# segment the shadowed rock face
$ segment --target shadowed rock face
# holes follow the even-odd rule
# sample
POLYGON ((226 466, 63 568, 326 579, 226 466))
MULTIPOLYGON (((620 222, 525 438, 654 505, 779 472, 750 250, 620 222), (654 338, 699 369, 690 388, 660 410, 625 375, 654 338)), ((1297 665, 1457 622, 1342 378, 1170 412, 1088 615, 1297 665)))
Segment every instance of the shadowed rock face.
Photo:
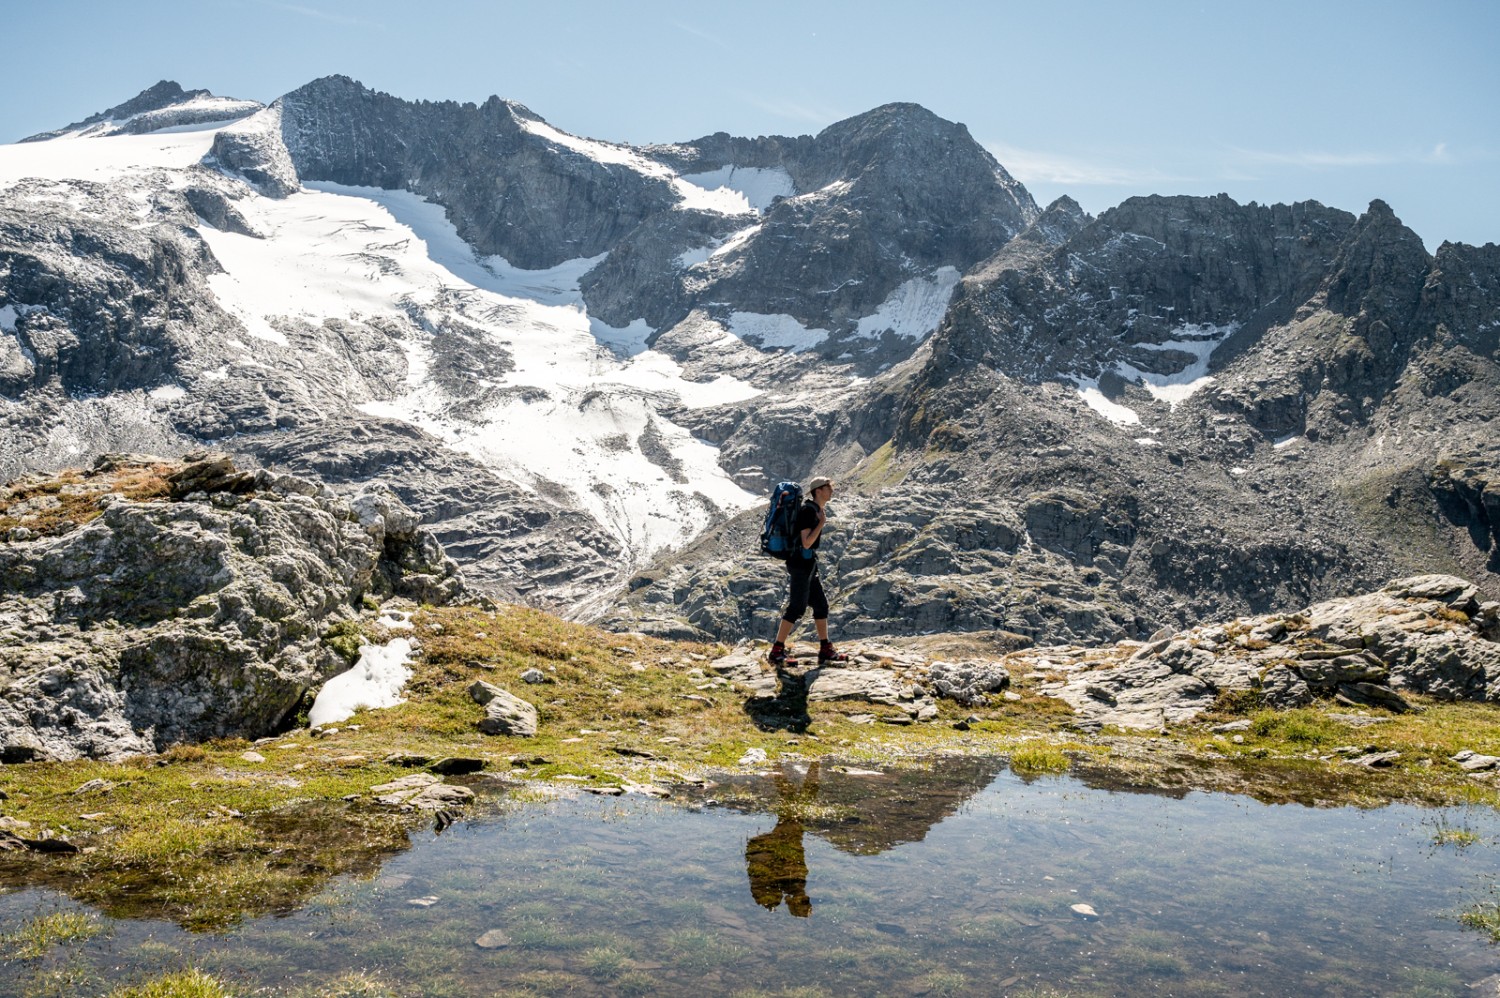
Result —
POLYGON ((39 533, 26 525, 48 508, 34 478, 0 491, 6 519, 17 523, 0 546, 0 758, 7 762, 85 757, 111 758, 219 736, 257 737, 274 731, 309 689, 350 664, 322 641, 330 626, 355 617, 367 592, 446 604, 462 591, 456 566, 410 512, 389 494, 375 489, 345 502, 313 482, 261 472, 237 472, 227 457, 207 457, 181 466, 156 458, 111 457, 59 494, 90 497, 103 514, 69 530, 66 523, 39 533), (145 469, 178 483, 180 498, 131 499, 119 491, 121 474, 145 469))

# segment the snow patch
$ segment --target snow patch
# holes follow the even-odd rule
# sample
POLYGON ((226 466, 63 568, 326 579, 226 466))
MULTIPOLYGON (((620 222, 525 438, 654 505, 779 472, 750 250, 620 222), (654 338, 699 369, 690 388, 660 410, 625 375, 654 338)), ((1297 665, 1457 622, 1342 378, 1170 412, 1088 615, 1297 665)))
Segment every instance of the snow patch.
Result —
MULTIPOLYGON (((1294 434, 1275 439, 1272 447, 1279 450, 1294 445, 1302 440, 1301 435, 1294 434)), ((1378 445, 1383 446, 1384 440, 1383 436, 1377 441, 1378 445)))
POLYGON ((1078 386, 1078 392, 1082 400, 1097 413, 1116 425, 1123 426, 1136 425, 1140 423, 1139 415, 1133 410, 1110 400, 1099 390, 1097 380, 1074 377, 1074 381, 1078 386))
POLYGON ((1160 343, 1137 343, 1133 348, 1151 351, 1173 350, 1189 354, 1195 359, 1180 371, 1165 375, 1142 370, 1125 361, 1118 361, 1113 368, 1123 379, 1140 382, 1155 399, 1167 402, 1172 409, 1215 380, 1208 372, 1211 355, 1219 345, 1237 332, 1241 325, 1238 321, 1221 326, 1209 324, 1185 324, 1174 331, 1174 338, 1160 343))
POLYGON ((19 314, 13 305, 7 304, 0 307, 0 330, 13 335, 17 330, 17 322, 19 314))
POLYGON ((681 269, 687 269, 698 264, 706 262, 714 255, 714 247, 709 246, 685 251, 676 258, 677 264, 681 269))
POLYGON ((932 276, 915 278, 905 282, 895 289, 873 314, 860 319, 856 330, 857 336, 874 337, 887 330, 909 340, 920 340, 936 329, 947 309, 961 276, 956 268, 950 266, 938 269, 932 276))
POLYGON ((406 638, 397 638, 384 645, 364 645, 354 668, 332 678, 322 687, 309 712, 309 727, 317 727, 342 721, 352 716, 360 708, 374 709, 390 707, 403 702, 400 692, 413 673, 407 664, 414 650, 412 642, 406 638))
POLYGON ((796 194, 795 185, 789 173, 783 168, 763 168, 728 165, 714 171, 681 175, 683 181, 707 190, 727 189, 741 195, 754 210, 763 214, 777 197, 790 197, 796 194))
POLYGON ((760 231, 761 226, 757 224, 737 231, 732 234, 716 249, 711 252, 710 258, 716 258, 728 254, 746 243, 760 231))
POLYGON ((761 349, 787 348, 795 353, 815 347, 829 336, 828 330, 819 328, 809 329, 794 317, 788 314, 766 314, 736 311, 730 315, 729 330, 743 340, 755 341, 761 349))
POLYGON ((148 394, 149 398, 155 401, 175 401, 186 397, 188 393, 181 385, 173 384, 161 386, 151 390, 148 394))

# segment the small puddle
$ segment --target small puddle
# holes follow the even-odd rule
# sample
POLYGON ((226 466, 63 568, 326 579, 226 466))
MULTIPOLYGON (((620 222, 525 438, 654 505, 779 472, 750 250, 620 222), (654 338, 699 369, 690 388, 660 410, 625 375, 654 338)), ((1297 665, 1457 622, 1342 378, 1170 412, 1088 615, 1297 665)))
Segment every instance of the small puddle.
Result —
MULTIPOLYGON (((1486 808, 1311 808, 1206 792, 1169 796, 1092 787, 1072 777, 1020 778, 995 760, 937 759, 925 768, 876 772, 831 764, 787 766, 775 777, 731 777, 694 795, 690 806, 630 798, 589 798, 513 805, 500 817, 414 834, 418 841, 369 879, 340 879, 295 913, 254 919, 221 934, 194 935, 162 921, 106 919, 103 934, 56 947, 43 959, 0 963, 0 994, 89 994, 188 965, 215 974, 236 994, 505 995, 970 995, 1467 995, 1470 985, 1500 971, 1500 950, 1456 919, 1470 905, 1499 900, 1500 814, 1486 808), (1463 848, 1437 841, 1457 828, 1478 838, 1463 848)), ((38 915, 79 907, 56 892, 32 888, 0 897, 0 936, 38 915)))

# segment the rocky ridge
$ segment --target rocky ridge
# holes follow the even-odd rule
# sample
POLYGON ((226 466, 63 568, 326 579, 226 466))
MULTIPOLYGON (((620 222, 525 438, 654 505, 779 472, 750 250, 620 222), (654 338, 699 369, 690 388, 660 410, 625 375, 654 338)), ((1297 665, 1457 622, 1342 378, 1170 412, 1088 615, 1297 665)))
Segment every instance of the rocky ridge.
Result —
POLYGON ((279 729, 315 687, 350 664, 327 638, 362 613, 365 600, 400 595, 431 603, 447 603, 463 593, 457 567, 408 509, 386 490, 371 489, 347 501, 312 481, 261 471, 239 471, 227 456, 202 454, 181 462, 134 455, 105 455, 91 471, 55 477, 30 476, 0 490, 0 685, 0 760, 6 762, 87 757, 108 759, 221 736, 257 737, 279 729))
MULTIPOLYGON (((1226 198, 1140 198, 1091 220, 1063 205, 968 276, 941 328, 910 360, 851 394, 810 389, 757 412, 707 410, 686 416, 737 470, 781 469, 775 478, 827 473, 841 480, 820 562, 840 633, 854 635, 996 628, 1036 641, 1118 641, 1227 612, 1253 615, 1374 587, 1393 577, 1437 570, 1469 577, 1491 598, 1498 596, 1489 439, 1500 410, 1500 323, 1494 315, 1500 247, 1442 247, 1434 257, 1378 202, 1360 219, 1320 206, 1238 206, 1226 198)), ((726 638, 770 633, 782 601, 780 568, 756 555, 757 515, 748 513, 633 578, 607 621, 621 625, 726 638)))
POLYGON ((184 91, 176 81, 162 80, 126 102, 63 127, 24 138, 22 142, 44 141, 66 135, 97 137, 121 134, 141 134, 171 127, 194 126, 233 120, 251 115, 263 107, 258 102, 217 97, 206 90, 184 91))

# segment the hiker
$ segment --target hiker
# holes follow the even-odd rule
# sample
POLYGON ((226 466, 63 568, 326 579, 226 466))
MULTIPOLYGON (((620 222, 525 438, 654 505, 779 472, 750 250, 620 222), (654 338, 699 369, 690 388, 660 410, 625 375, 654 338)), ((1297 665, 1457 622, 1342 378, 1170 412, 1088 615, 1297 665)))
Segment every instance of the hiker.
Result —
POLYGON ((819 666, 847 662, 848 656, 837 651, 829 639, 828 626, 828 604, 817 571, 817 550, 820 544, 827 516, 826 505, 835 490, 832 480, 824 476, 816 476, 807 483, 807 498, 797 513, 794 535, 800 543, 787 557, 785 562, 789 577, 789 597, 773 644, 768 656, 769 663, 778 669, 792 660, 786 647, 786 641, 795 625, 808 607, 812 608, 814 621, 820 643, 818 659, 819 666))

